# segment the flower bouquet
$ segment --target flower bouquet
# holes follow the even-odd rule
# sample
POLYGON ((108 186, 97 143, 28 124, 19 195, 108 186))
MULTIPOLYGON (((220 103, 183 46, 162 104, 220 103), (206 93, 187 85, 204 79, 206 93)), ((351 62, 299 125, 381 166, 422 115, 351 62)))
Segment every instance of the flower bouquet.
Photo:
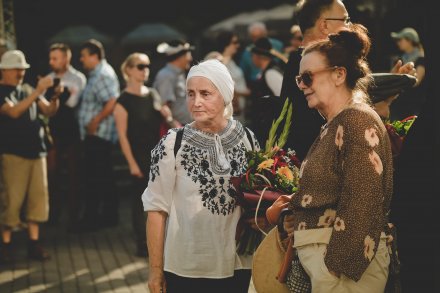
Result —
POLYGON ((393 157, 396 157, 400 152, 402 145, 403 141, 412 125, 417 117, 418 116, 410 116, 402 120, 398 120, 391 122, 389 121, 385 122, 385 126, 389 135, 391 143, 391 146, 393 157))
POLYGON ((298 187, 300 163, 293 150, 283 150, 282 148, 285 144, 288 136, 292 114, 292 106, 287 99, 284 105, 279 118, 273 122, 264 149, 249 151, 245 154, 248 163, 248 167, 245 174, 239 177, 235 177, 231 179, 234 186, 237 192, 237 203, 243 208, 244 212, 237 230, 237 252, 240 254, 253 254, 261 241, 264 233, 258 223, 265 219, 266 210, 282 195, 295 193, 298 187), (279 136, 277 136, 277 129, 283 120, 285 120, 283 129, 279 136), (249 225, 249 221, 255 221, 256 226, 261 230, 259 232, 249 225))

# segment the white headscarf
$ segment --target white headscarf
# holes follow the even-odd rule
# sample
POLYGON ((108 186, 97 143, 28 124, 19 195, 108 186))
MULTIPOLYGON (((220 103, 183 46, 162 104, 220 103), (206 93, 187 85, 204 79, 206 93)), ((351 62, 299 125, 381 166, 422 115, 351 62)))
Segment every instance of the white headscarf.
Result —
POLYGON ((186 80, 187 85, 190 78, 195 76, 204 77, 210 80, 215 86, 219 91, 224 100, 225 108, 223 116, 227 119, 231 119, 233 112, 232 102, 234 90, 234 83, 230 73, 226 66, 218 60, 214 59, 209 60, 205 61, 191 67, 186 80))

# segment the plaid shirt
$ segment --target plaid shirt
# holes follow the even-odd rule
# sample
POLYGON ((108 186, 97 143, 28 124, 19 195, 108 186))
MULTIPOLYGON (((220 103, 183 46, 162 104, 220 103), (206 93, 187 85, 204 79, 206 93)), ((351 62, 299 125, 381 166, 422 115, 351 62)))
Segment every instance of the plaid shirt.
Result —
MULTIPOLYGON (((81 139, 84 140, 87 133, 87 126, 94 117, 103 110, 106 103, 112 98, 117 98, 119 95, 119 81, 112 67, 104 60, 94 69, 90 72, 86 86, 82 94, 82 97, 78 113, 78 118, 79 122, 81 139)), ((117 140, 117 134, 113 115, 110 115, 102 120, 95 135, 105 140, 115 143, 117 140)))

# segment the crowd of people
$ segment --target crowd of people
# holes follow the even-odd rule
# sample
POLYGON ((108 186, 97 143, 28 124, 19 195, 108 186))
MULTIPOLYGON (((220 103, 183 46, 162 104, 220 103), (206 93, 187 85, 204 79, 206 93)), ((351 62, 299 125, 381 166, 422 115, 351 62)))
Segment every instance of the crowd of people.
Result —
POLYGON ((393 158, 385 121, 419 115, 426 98, 424 53, 419 36, 412 27, 390 34, 403 54, 389 72, 416 76, 417 81, 412 90, 371 102, 369 91, 373 78, 367 59, 371 44, 367 29, 360 24, 353 24, 342 0, 305 0, 296 8, 296 23, 291 29, 291 38, 287 44, 269 36, 265 23, 252 23, 247 30, 252 42, 238 57, 240 41, 235 31, 223 31, 216 36, 216 48, 201 60, 193 60, 192 53, 196 48, 182 39, 158 44, 157 52, 165 56, 167 63, 154 77, 151 88, 145 85, 150 75, 150 56, 134 51, 120 65, 123 86, 112 65, 107 62, 103 45, 93 38, 80 47, 81 71, 71 65, 72 51, 66 43, 51 44, 48 54, 51 73, 39 79, 35 88, 24 82, 25 72, 30 66, 21 50, 6 50, 0 58, 0 138, 0 161, 0 220, 1 230, 0 263, 11 263, 14 258, 13 228, 27 227, 29 237, 28 257, 45 261, 51 257, 41 244, 39 226, 49 220, 57 222, 64 209, 68 216, 68 233, 83 233, 117 225, 119 200, 115 187, 112 150, 118 144, 128 166, 132 188, 127 192, 131 200, 132 224, 137 246, 136 255, 149 258, 149 287, 151 292, 248 292, 251 277, 252 255, 238 255, 236 248, 236 229, 243 211, 237 205, 231 177, 244 175, 247 167, 246 152, 265 144, 273 118, 277 118, 286 98, 293 106, 293 115, 286 147, 294 150, 302 162, 299 191, 289 197, 292 214, 286 217, 283 225, 311 282, 312 292, 384 292, 389 274, 389 216, 393 191, 393 158), (61 170, 67 170, 68 188, 60 187, 61 170))

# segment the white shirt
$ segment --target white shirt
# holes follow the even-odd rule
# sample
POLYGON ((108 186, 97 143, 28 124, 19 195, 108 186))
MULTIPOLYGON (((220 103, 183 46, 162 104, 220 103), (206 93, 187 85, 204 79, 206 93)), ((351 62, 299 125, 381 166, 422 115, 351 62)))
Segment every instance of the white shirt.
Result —
MULTIPOLYGON (((63 85, 68 88, 71 94, 65 103, 68 107, 72 108, 76 107, 80 100, 81 94, 85 87, 86 83, 86 79, 84 74, 69 65, 67 70, 61 78, 63 85)), ((52 72, 48 75, 53 78, 57 75, 53 72, 52 72)))
MULTIPOLYGON (((180 149, 174 158, 174 147, 176 136, 176 129, 169 130, 152 152, 152 159, 149 184, 142 196, 144 211, 166 211, 168 215, 164 252, 164 270, 184 277, 205 278, 224 278, 233 276, 235 269, 251 268, 251 256, 242 257, 237 255, 235 236, 238 221, 241 215, 241 208, 237 206, 234 198, 235 190, 229 180, 231 176, 238 176, 244 173, 247 167, 245 155, 246 150, 252 149, 242 125, 234 120, 229 120, 227 127, 219 135, 207 133, 194 129, 189 124, 185 126, 180 149), (221 167, 219 157, 223 152, 227 160, 226 169, 221 167)), ((258 149, 258 143, 253 135, 254 146, 258 149)))
POLYGON ((266 82, 269 87, 276 96, 280 96, 282 86, 283 76, 280 72, 274 69, 268 69, 265 76, 266 80, 266 82))

